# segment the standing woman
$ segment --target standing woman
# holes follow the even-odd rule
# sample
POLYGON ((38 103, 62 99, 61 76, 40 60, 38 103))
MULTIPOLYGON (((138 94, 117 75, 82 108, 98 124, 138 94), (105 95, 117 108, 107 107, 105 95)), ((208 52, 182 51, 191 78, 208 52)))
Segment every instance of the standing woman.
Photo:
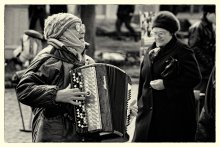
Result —
POLYGON ((179 29, 179 20, 170 12, 166 11, 162 11, 156 15, 153 21, 152 28, 152 34, 155 40, 155 41, 147 52, 141 65, 138 98, 138 112, 133 140, 135 142, 185 142, 194 141, 196 126, 195 103, 195 99, 193 89, 201 80, 201 76, 199 68, 193 52, 189 47, 178 40, 175 34, 179 29))

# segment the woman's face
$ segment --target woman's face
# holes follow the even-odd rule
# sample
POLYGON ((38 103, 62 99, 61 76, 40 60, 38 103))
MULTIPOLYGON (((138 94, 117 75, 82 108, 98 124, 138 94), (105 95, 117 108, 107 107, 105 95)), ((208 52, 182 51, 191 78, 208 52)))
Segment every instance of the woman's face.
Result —
POLYGON ((165 46, 172 38, 172 34, 168 31, 162 28, 156 27, 154 27, 151 32, 151 36, 154 37, 155 43, 156 41, 156 46, 158 47, 165 46))

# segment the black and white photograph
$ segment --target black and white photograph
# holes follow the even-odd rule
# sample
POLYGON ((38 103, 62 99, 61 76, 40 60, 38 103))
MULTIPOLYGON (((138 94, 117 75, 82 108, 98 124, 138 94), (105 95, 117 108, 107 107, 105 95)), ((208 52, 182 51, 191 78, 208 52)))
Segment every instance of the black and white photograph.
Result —
POLYGON ((4 143, 103 143, 208 143, 216 145, 217 141, 216 118, 216 22, 217 3, 179 4, 168 4, 164 3, 158 4, 129 3, 113 4, 74 4, 69 3, 49 4, 21 3, 13 4, 9 3, 3 5, 4 29, 3 36, 4 52, 3 56, 4 68, 3 67, 4 85, 3 113, 4 143))

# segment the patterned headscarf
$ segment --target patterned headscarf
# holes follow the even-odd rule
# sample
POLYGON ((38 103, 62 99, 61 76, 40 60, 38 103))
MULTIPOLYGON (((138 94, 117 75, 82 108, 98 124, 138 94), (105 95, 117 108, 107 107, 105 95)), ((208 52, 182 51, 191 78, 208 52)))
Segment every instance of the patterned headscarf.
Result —
POLYGON ((74 23, 81 23, 81 19, 76 16, 73 15, 68 13, 59 13, 48 17, 45 21, 44 33, 45 39, 53 38, 56 39, 60 38, 61 35, 74 23))
POLYGON ((76 55, 79 60, 81 60, 83 51, 84 51, 85 47, 85 43, 82 43, 79 39, 69 28, 76 23, 82 23, 81 19, 76 16, 72 14, 66 13, 59 13, 48 17, 45 21, 44 35, 46 40, 47 38, 48 42, 50 42, 59 46, 60 47, 65 46, 67 50, 76 55))

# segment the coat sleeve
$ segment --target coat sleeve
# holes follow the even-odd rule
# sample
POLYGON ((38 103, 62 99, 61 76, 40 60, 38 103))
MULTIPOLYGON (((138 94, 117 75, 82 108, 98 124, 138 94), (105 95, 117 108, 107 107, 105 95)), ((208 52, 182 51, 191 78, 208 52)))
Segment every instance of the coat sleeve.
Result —
MULTIPOLYGON (((58 87, 54 81, 57 81, 59 77, 61 65, 61 61, 57 61, 57 59, 53 59, 51 58, 46 61, 38 68, 33 68, 37 66, 35 65, 30 65, 30 66, 27 70, 27 71, 22 77, 16 88, 17 96, 18 100, 22 103, 28 105, 32 107, 55 107, 59 104, 55 102, 55 98, 57 93, 58 87)), ((40 62, 34 63, 37 64, 41 64, 40 62)))
POLYGON ((198 64, 194 55, 193 51, 192 51, 188 49, 181 49, 184 51, 181 51, 179 56, 180 72, 179 76, 175 77, 177 78, 169 79, 164 79, 164 84, 165 88, 168 87, 176 87, 189 88, 193 89, 199 83, 201 79, 201 74, 199 69, 198 64))

